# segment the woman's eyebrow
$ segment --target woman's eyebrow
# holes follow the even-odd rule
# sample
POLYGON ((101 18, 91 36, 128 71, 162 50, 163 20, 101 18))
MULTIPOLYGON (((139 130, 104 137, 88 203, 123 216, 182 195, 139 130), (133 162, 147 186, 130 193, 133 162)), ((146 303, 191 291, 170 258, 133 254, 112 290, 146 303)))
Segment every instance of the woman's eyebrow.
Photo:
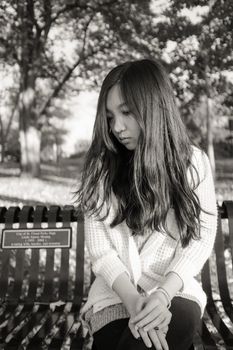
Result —
MULTIPOLYGON (((121 107, 119 108, 124 107, 128 107, 126 103, 124 102, 121 103, 117 106, 118 108, 121 107)), ((106 105, 106 110, 107 112, 111 112, 111 108, 110 110, 106 105)))

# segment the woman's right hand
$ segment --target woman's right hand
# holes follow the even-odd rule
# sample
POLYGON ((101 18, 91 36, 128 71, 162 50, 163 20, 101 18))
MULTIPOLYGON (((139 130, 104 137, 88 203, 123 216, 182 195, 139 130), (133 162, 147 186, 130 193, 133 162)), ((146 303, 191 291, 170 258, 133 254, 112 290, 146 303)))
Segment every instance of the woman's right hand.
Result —
MULTIPOLYGON (((169 348, 165 338, 168 328, 167 324, 164 328, 160 328, 159 330, 151 329, 147 332, 143 330, 143 328, 136 329, 134 324, 130 322, 130 319, 128 325, 134 337, 138 339, 140 336, 144 342, 145 345, 149 348, 151 348, 153 343, 156 350, 168 350, 169 348)), ((133 317, 141 311, 146 305, 148 301, 147 298, 143 297, 142 295, 138 295, 138 297, 136 298, 131 299, 132 303, 130 309, 128 310, 131 316, 132 317, 133 317)))
POLYGON ((128 325, 134 337, 137 339, 140 337, 148 348, 151 348, 153 344, 156 350, 169 350, 169 348, 166 339, 166 335, 168 328, 169 327, 163 328, 165 329, 158 330, 152 329, 147 332, 143 331, 143 329, 135 330, 135 328, 130 321, 128 325))

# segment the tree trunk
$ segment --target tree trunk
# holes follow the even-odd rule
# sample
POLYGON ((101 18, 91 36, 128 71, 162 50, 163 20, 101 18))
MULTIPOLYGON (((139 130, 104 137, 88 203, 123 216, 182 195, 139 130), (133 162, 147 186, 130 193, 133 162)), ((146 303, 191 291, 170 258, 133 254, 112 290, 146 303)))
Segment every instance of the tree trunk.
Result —
POLYGON ((4 140, 1 140, 1 146, 0 144, 1 150, 1 158, 0 162, 3 163, 4 163, 5 159, 5 144, 4 140))
POLYGON ((19 107, 19 111, 20 131, 19 136, 21 156, 20 164, 21 168, 21 176, 40 177, 40 159, 41 137, 41 131, 37 128, 36 117, 34 109, 35 96, 34 85, 34 79, 29 79, 30 85, 23 91, 21 91, 20 98, 19 107))
POLYGON ((211 108, 210 104, 210 100, 208 96, 206 96, 206 117, 207 135, 207 154, 208 154, 212 170, 213 175, 214 179, 216 174, 215 157, 214 153, 213 136, 213 120, 211 108))
POLYGON ((41 135, 40 131, 38 128, 38 116, 36 110, 36 105, 35 101, 36 97, 35 92, 35 83, 37 75, 37 70, 41 62, 40 63, 39 37, 37 37, 38 32, 35 26, 35 21, 34 7, 35 3, 33 0, 17 1, 17 8, 20 27, 20 38, 19 42, 20 52, 20 89, 18 109, 19 113, 19 136, 21 156, 20 162, 21 170, 21 175, 26 175, 32 177, 40 177, 40 157, 41 135))
POLYGON ((5 145, 4 141, 2 142, 1 143, 1 163, 4 163, 5 157, 5 145))
POLYGON ((31 125, 26 127, 26 130, 22 128, 20 128, 20 138, 21 160, 21 175, 24 176, 35 177, 39 177, 40 175, 40 160, 41 132, 34 126, 31 125))
POLYGON ((207 145, 207 152, 212 170, 212 173, 215 180, 216 173, 215 160, 214 150, 213 139, 213 115, 211 105, 211 87, 209 81, 209 75, 210 69, 208 63, 208 55, 206 51, 207 50, 203 50, 203 57, 205 65, 204 73, 206 96, 206 125, 207 133, 206 137, 207 145))

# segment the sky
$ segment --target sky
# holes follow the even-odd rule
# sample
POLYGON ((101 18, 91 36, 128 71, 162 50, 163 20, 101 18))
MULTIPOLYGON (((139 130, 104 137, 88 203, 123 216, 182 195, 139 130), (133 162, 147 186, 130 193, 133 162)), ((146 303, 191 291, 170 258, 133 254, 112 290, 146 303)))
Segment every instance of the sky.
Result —
POLYGON ((71 113, 70 117, 65 120, 65 128, 69 130, 69 132, 62 147, 63 151, 67 156, 77 151, 78 143, 81 148, 84 141, 90 142, 92 135, 94 122, 95 118, 98 94, 94 91, 83 91, 76 97, 72 99, 67 103, 71 113))

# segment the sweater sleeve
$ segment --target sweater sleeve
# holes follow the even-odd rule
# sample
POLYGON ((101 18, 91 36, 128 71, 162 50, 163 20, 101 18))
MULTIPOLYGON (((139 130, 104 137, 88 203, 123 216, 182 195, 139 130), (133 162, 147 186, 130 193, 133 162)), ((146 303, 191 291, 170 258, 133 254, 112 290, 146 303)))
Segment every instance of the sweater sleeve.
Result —
POLYGON ((122 273, 125 272, 130 276, 130 274, 126 267, 120 259, 118 255, 116 250, 111 242, 110 234, 105 225, 104 221, 99 221, 96 217, 90 216, 85 216, 85 238, 88 251, 90 255, 90 259, 92 264, 92 268, 95 275, 99 275, 103 277, 105 281, 111 289, 115 279, 122 273))
POLYGON ((215 240, 217 224, 217 209, 214 184, 210 164, 207 155, 203 152, 196 150, 193 156, 193 162, 198 172, 200 182, 198 186, 196 187, 195 192, 199 199, 201 208, 202 208, 200 215, 200 240, 192 240, 186 248, 182 248, 181 244, 178 244, 174 258, 166 270, 165 273, 166 276, 169 272, 173 272, 179 275, 183 282, 187 282, 189 278, 193 277, 199 273, 208 257, 210 256, 215 240))

